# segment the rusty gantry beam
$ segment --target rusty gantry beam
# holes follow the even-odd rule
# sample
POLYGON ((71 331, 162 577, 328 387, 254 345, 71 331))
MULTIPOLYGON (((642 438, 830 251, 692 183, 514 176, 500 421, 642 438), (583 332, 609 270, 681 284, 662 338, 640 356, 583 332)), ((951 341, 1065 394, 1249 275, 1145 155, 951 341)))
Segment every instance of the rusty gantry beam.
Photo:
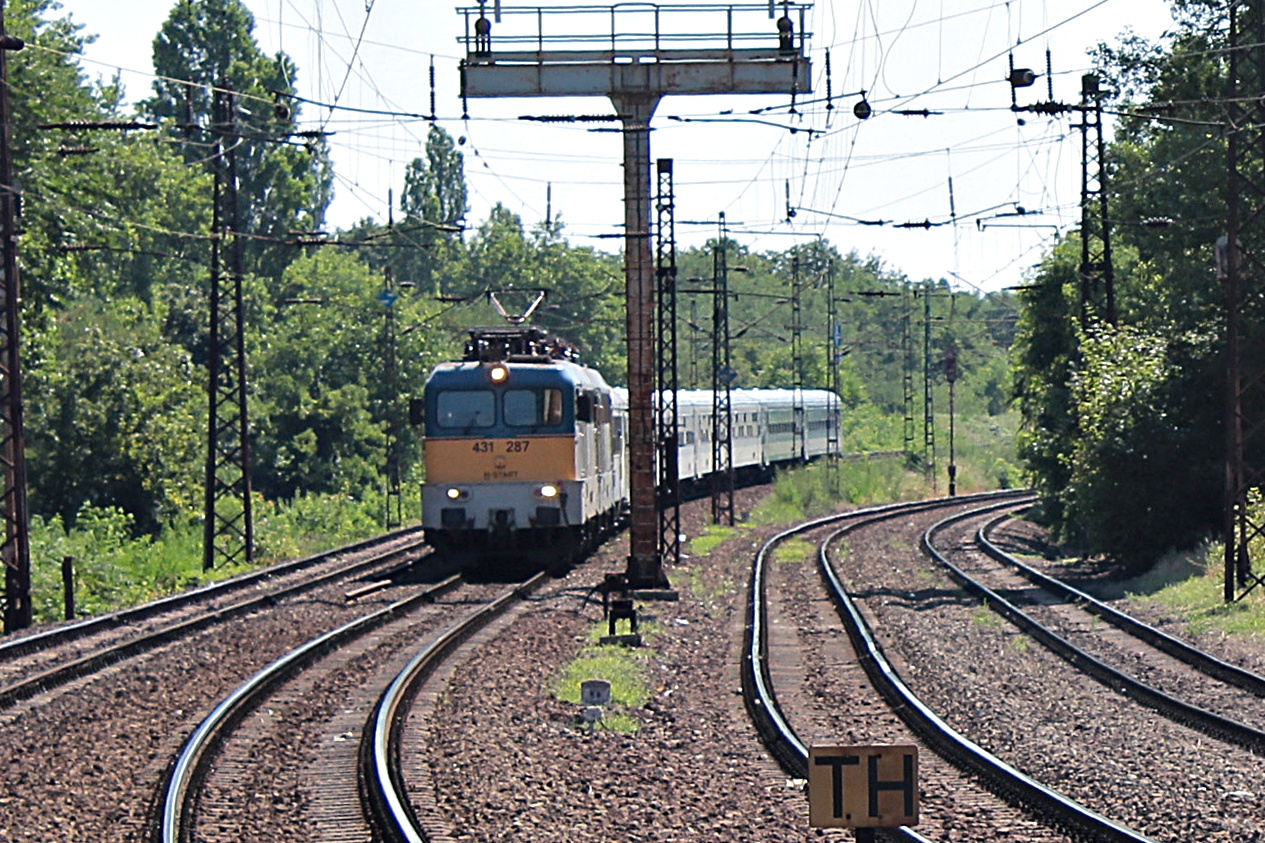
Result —
POLYGON ((655 366, 654 322, 655 263, 651 238, 650 123, 659 100, 666 95, 736 94, 799 94, 811 91, 811 67, 805 51, 807 4, 782 2, 774 25, 768 23, 772 6, 765 4, 739 4, 714 7, 657 5, 500 8, 491 21, 483 4, 457 10, 464 16, 466 57, 461 64, 462 94, 466 98, 606 96, 612 101, 623 128, 631 524, 627 582, 632 589, 656 589, 669 584, 657 548, 659 502, 656 495, 654 394, 655 366))

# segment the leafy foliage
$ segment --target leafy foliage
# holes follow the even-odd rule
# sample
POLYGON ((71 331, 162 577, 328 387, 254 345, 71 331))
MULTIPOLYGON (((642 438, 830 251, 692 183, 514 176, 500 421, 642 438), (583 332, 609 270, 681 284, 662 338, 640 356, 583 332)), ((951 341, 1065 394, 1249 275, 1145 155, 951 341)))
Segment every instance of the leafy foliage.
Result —
MULTIPOLYGON (((85 37, 52 0, 17 0, 6 5, 8 31, 39 47, 11 55, 10 74, 16 166, 21 175, 23 337, 28 461, 40 613, 56 615, 57 567, 63 555, 78 559, 84 611, 146 598, 198 581, 207 416, 207 374, 214 182, 232 160, 238 179, 235 231, 245 236, 245 334, 259 557, 286 556, 381 529, 385 519, 384 475, 391 441, 402 455, 406 493, 422 478, 417 433, 404 424, 402 409, 435 364, 458 353, 471 326, 501 323, 495 303, 516 314, 546 290, 532 321, 572 343, 613 385, 626 382, 625 285, 622 256, 568 241, 562 219, 531 225, 500 204, 478 223, 470 221, 461 142, 436 125, 399 186, 398 219, 364 220, 350 230, 317 237, 330 196, 331 172, 324 138, 297 134, 296 65, 287 55, 265 56, 253 38, 254 20, 240 0, 192 0, 176 3, 154 42, 155 87, 134 113, 123 107, 119 82, 88 82, 76 61, 85 37), (155 131, 101 131, 86 124, 137 119, 158 124, 155 131)), ((711 294, 716 245, 724 246, 731 269, 730 325, 737 387, 823 386, 835 364, 846 409, 842 444, 849 451, 901 449, 907 408, 902 383, 929 381, 941 420, 946 409, 943 358, 952 347, 962 363, 956 394, 960 414, 1002 414, 1009 377, 1004 359, 1018 318, 1012 294, 956 294, 941 280, 916 285, 872 259, 842 254, 824 241, 766 253, 719 241, 679 255, 681 385, 707 387, 711 376, 711 294), (800 297, 802 356, 799 373, 788 342, 795 291, 800 297), (844 336, 836 343, 825 320, 832 277, 844 336)), ((819 505, 822 497, 808 487, 792 493, 795 505, 819 505)), ((857 482, 874 488, 889 483, 876 475, 857 482)))
POLYGON ((1128 328, 1092 336, 1084 345, 1085 360, 1074 385, 1081 431, 1070 463, 1071 517, 1086 530, 1089 546, 1130 564, 1134 569, 1143 570, 1169 548, 1184 546, 1216 524, 1221 512, 1222 451, 1202 433, 1215 428, 1215 397, 1205 394, 1211 373, 1181 366, 1192 363, 1189 353, 1206 345, 1204 337, 1177 338, 1167 343, 1149 332, 1128 328))
POLYGON ((237 176, 236 231, 252 236, 246 245, 246 270, 277 279, 296 252, 289 244, 295 233, 319 229, 331 196, 332 172, 323 138, 298 135, 297 66, 284 52, 270 58, 262 53, 253 38, 254 18, 240 0, 192 0, 177 3, 154 42, 155 94, 141 106, 145 114, 175 130, 186 163, 206 162, 207 167, 224 166, 214 154, 217 142, 225 151, 237 176))
POLYGON ((31 367, 25 387, 28 398, 28 463, 32 479, 31 504, 35 511, 57 516, 72 526, 80 507, 117 508, 127 513, 137 528, 153 534, 165 521, 196 509, 201 497, 202 426, 206 405, 187 352, 163 340, 160 317, 134 298, 106 305, 87 298, 56 314, 49 329, 37 338, 40 365, 31 367))
MULTIPOLYGON (((1142 569, 1166 550, 1192 548, 1221 527, 1224 478, 1225 317, 1222 286, 1215 274, 1214 246, 1227 212, 1223 191, 1204 187, 1224 183, 1227 159, 1225 122, 1227 81, 1225 6, 1195 0, 1174 2, 1176 30, 1159 45, 1131 36, 1097 51, 1100 74, 1118 101, 1110 104, 1121 116, 1110 154, 1109 181, 1119 325, 1077 329, 1079 242, 1070 236, 1046 259, 1021 301, 1024 310, 1014 356, 1015 392, 1023 421, 1020 449, 1043 503, 1046 519, 1065 538, 1083 540, 1086 553, 1107 554, 1142 569)), ((1259 368, 1265 361, 1244 361, 1259 368)))

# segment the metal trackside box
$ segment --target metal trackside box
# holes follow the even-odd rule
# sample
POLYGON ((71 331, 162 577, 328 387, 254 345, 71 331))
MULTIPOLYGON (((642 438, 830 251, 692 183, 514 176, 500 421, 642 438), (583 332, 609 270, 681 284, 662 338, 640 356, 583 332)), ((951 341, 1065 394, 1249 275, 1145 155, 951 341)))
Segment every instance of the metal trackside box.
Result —
POLYGON ((811 827, 890 827, 915 825, 918 821, 918 778, 917 747, 912 745, 886 746, 811 746, 809 753, 809 819, 811 827))

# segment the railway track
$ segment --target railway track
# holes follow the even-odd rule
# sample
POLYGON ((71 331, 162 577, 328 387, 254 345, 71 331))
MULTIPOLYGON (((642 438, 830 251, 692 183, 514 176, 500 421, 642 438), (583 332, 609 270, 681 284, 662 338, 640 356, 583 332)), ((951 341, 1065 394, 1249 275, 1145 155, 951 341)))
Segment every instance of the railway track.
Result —
MULTIPOLYGON (((794 724, 836 744, 840 728, 851 735, 844 743, 904 743, 915 739, 970 775, 957 774, 936 757, 923 754, 923 789, 931 791, 928 812, 939 833, 962 831, 962 805, 970 804, 975 818, 968 832, 981 837, 998 838, 999 830, 1025 826, 1025 840, 1091 839, 1140 842, 1147 839, 1113 823, 1037 783, 956 732, 913 694, 888 662, 864 618, 840 580, 828 549, 850 534, 898 518, 965 505, 960 502, 940 501, 878 508, 812 522, 774 536, 758 551, 753 565, 744 682, 750 708, 770 749, 793 777, 807 778, 808 741, 800 736, 794 724), (811 648, 785 633, 793 606, 772 604, 779 600, 796 601, 799 610, 814 603, 806 578, 775 570, 772 560, 779 546, 800 534, 816 538, 817 571, 851 643, 852 653, 842 653, 837 639, 827 650, 820 647, 820 626, 828 621, 822 614, 801 615, 800 622, 811 628, 819 643, 811 648), (849 726, 833 723, 819 702, 793 686, 818 667, 805 662, 829 658, 831 671, 847 674, 849 726), (1044 831, 980 787, 978 779, 1051 826, 1044 831), (867 693, 858 693, 856 686, 862 670, 874 687, 867 693), (858 728, 852 715, 863 709, 864 728, 858 728), (797 668, 774 670, 773 663, 796 663, 797 668), (779 698, 779 687, 791 710, 784 710, 779 698), (958 812, 959 816, 934 816, 946 810, 958 812)), ((907 828, 885 831, 891 839, 913 841, 927 839, 907 828)))
POLYGON ((1026 580, 1058 599, 1071 602, 1084 611, 1111 624, 1129 635, 1146 643, 1156 650, 1188 665, 1195 670, 1228 685, 1244 690, 1256 697, 1265 698, 1265 677, 1241 666, 1228 662, 1121 611, 1098 599, 1025 563, 1018 557, 1004 551, 990 535, 1014 517, 1008 513, 991 520, 975 533, 975 543, 989 557, 1013 569, 1026 580))
POLYGON ((161 826, 152 838, 169 843, 186 840, 313 839, 314 834, 327 841, 380 839, 378 828, 369 827, 356 797, 358 779, 379 793, 390 792, 393 763, 399 751, 386 748, 397 728, 391 712, 403 712, 415 680, 427 667, 413 657, 419 640, 436 640, 426 653, 456 641, 530 591, 546 577, 540 575, 527 582, 511 586, 465 584, 455 576, 307 642, 261 670, 222 701, 189 738, 173 766, 162 797, 161 826), (369 724, 377 723, 384 753, 362 769, 358 748, 374 731, 369 724), (319 782, 322 798, 307 800, 298 795, 304 779, 319 782), (261 785, 272 798, 250 809, 261 785))
POLYGON ((943 550, 936 545, 936 536, 948 531, 965 518, 954 516, 936 525, 923 537, 926 548, 971 594, 1082 672, 1176 722, 1258 753, 1265 749, 1265 679, 1244 669, 1236 668, 1035 571, 999 549, 984 536, 988 523, 974 532, 973 543, 981 552, 943 550), (1105 626, 1096 619, 1108 620, 1111 626, 1105 626))
POLYGON ((47 661, 66 651, 87 670, 87 655, 100 665, 89 673, 18 701, 0 713, 0 753, 13 760, 0 793, 0 840, 92 839, 109 843, 147 839, 157 784, 183 741, 213 707, 251 674, 304 641, 404 597, 441 578, 435 567, 424 562, 399 570, 424 554, 413 534, 392 535, 386 545, 370 543, 299 568, 275 582, 266 578, 214 598, 142 621, 126 629, 99 634, 42 655, 47 661), (395 571, 391 584, 350 602, 346 597, 367 579, 379 583, 395 571), (133 652, 90 654, 91 649, 107 650, 119 641, 133 652), (138 648, 129 638, 150 638, 138 648), (222 610, 243 604, 235 613, 222 610))
MULTIPOLYGON (((8 796, 34 808, 31 839, 71 836, 112 841, 155 839, 157 781, 184 740, 250 676, 322 633, 373 612, 393 618, 335 648, 329 638, 290 679, 271 680, 262 702, 224 704, 226 729, 196 764, 180 801, 195 820, 182 839, 308 841, 504 839, 508 836, 542 843, 628 839, 672 832, 682 839, 731 838, 758 824, 764 843, 803 840, 804 796, 766 758, 733 690, 742 684, 741 663, 760 664, 778 709, 803 747, 813 743, 905 743, 918 734, 865 679, 865 663, 845 654, 851 642, 822 586, 816 554, 775 559, 766 549, 758 585, 772 599, 761 618, 768 644, 762 658, 735 641, 745 613, 729 582, 750 576, 755 534, 740 530, 724 550, 669 573, 683 601, 641 610, 652 636, 646 652, 650 697, 626 712, 639 724, 635 734, 577 728, 579 710, 553 697, 550 678, 581 649, 602 616, 593 595, 594 569, 622 564, 627 543, 614 542, 591 564, 517 602, 511 619, 491 623, 430 675, 417 654, 505 590, 485 584, 396 586, 364 591, 363 606, 347 606, 345 585, 327 586, 232 624, 208 628, 105 671, 79 693, 54 695, 49 706, 15 705, 16 721, 0 734, 0 752, 24 758, 23 777, 10 780, 8 796), (377 804, 396 803, 395 837, 366 823, 356 779, 361 758, 375 755, 377 804), (401 692, 392 713, 373 715, 383 688, 394 683, 401 692), (429 678, 419 691, 401 677, 413 660, 429 678), (42 762, 22 740, 28 732, 50 760, 42 762)), ((862 622, 879 631, 887 665, 943 722, 1015 770, 1137 833, 1106 839, 1244 841, 1265 828, 1251 783, 1265 777, 1265 763, 1236 746, 1172 724, 1092 680, 1080 680, 1032 637, 995 617, 920 553, 918 537, 943 518, 933 502, 866 511, 810 525, 800 537, 821 544, 845 524, 884 515, 886 526, 857 526, 829 544, 829 557, 862 622)), ((1069 821, 1053 826, 1045 809, 1018 809, 991 791, 978 769, 966 774, 926 752, 922 755, 923 823, 900 839, 1049 841, 1105 839, 1069 821)), ((975 554, 974 535, 997 516, 982 514, 932 538, 943 552, 975 554)), ((0 837, 22 839, 16 818, 0 801, 0 837)), ((687 529, 694 535, 707 518, 696 514, 687 529)))
MULTIPOLYGON (((996 513, 980 511, 943 519, 926 517, 920 527, 923 548, 939 555, 920 555, 893 537, 881 542, 852 535, 839 544, 837 567, 862 615, 879 634, 889 662, 908 686, 947 724, 1018 771, 1143 837, 1159 841, 1195 840, 1250 841, 1265 833, 1264 804, 1255 785, 1265 773, 1258 751, 1241 748, 1256 741, 1220 722, 1211 726, 1206 713, 1193 718, 1188 692, 1233 699, 1228 710, 1238 719, 1261 701, 1254 695, 1196 673, 1170 656, 1151 650, 1076 606, 1067 596, 1040 592, 985 556, 975 543, 980 526, 996 520, 996 513), (1178 703, 1160 702, 1160 693, 1137 678, 1164 679, 1170 696, 1188 697, 1178 703), (1109 672, 1109 660, 1130 668, 1131 677, 1109 672), (1075 636, 1079 651, 1059 640, 1075 636), (1027 615, 1041 616, 1043 630, 1027 615)), ((1097 832, 1059 822, 1085 839, 1102 839, 1097 832)))
POLYGON ((137 607, 44 629, 22 637, 0 641, 0 711, 189 635, 304 594, 329 584, 371 575, 382 579, 400 575, 424 554, 425 549, 417 530, 407 530, 260 570, 137 607))
POLYGON ((432 839, 443 834, 443 825, 433 818, 420 814, 414 804, 433 805, 419 779, 430 787, 425 765, 404 750, 402 737, 410 711, 409 706, 425 679, 440 668, 441 664, 475 633, 539 587, 546 578, 546 574, 539 574, 505 591, 435 638, 398 673, 376 704, 366 727, 361 750, 361 776, 369 807, 381 840, 413 843, 432 839))

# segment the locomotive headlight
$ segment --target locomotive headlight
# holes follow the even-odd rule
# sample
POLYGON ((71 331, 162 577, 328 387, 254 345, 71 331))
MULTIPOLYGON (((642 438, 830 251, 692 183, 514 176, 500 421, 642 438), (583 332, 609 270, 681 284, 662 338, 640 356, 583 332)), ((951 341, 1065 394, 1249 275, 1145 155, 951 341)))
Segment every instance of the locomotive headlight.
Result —
POLYGON ((561 490, 557 485, 551 484, 545 484, 537 488, 536 493, 537 497, 543 499, 550 500, 558 498, 561 490))
POLYGON ((451 500, 455 501, 467 499, 469 495, 468 491, 457 487, 449 487, 446 491, 446 497, 451 500))
POLYGON ((507 382, 509 375, 509 369, 503 364, 498 363, 492 366, 489 370, 489 378, 493 384, 501 384, 507 382))

